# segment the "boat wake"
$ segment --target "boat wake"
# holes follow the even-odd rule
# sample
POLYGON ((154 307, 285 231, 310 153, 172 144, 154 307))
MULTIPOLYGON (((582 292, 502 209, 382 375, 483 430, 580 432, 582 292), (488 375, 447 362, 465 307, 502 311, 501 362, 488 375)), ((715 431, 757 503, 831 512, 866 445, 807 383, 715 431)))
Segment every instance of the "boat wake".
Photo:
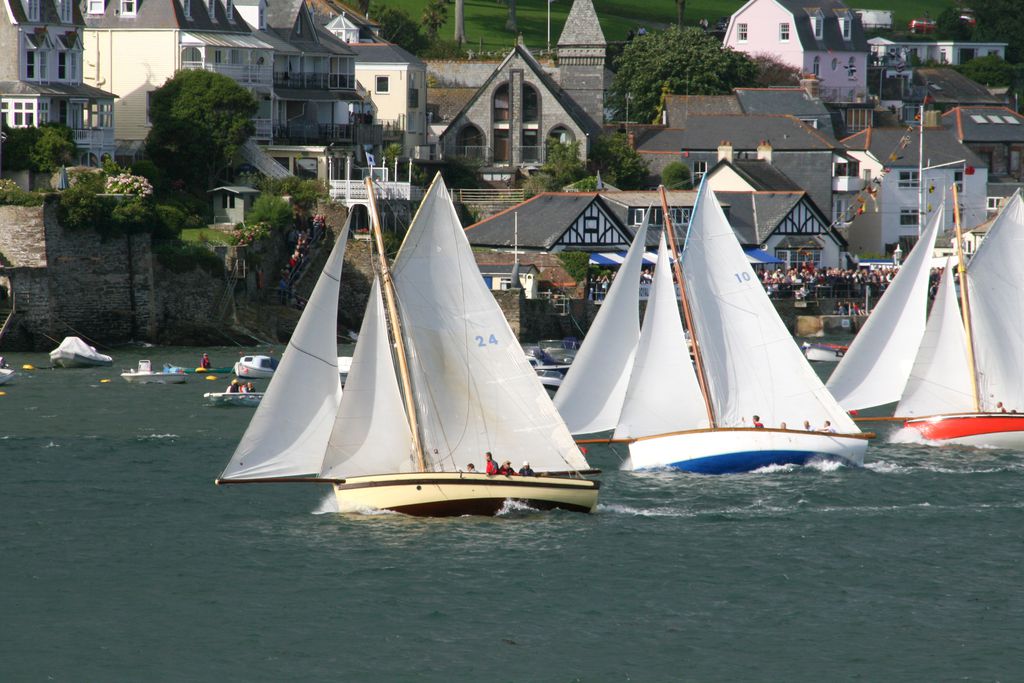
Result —
POLYGON ((618 504, 599 504, 597 508, 597 512, 604 513, 619 514, 637 517, 688 517, 694 515, 682 511, 663 508, 644 509, 618 504))
POLYGON ((336 497, 332 491, 325 495, 325 496, 316 509, 311 512, 315 515, 334 514, 339 513, 339 510, 336 497))

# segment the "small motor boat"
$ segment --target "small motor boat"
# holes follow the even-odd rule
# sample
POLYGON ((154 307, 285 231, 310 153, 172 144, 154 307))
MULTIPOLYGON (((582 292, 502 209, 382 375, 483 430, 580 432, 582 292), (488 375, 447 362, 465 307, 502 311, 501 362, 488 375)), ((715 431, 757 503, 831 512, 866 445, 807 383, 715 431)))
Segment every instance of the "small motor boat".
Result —
POLYGON ((121 377, 130 383, 143 384, 148 383, 171 384, 181 384, 187 382, 187 375, 183 372, 178 371, 170 366, 165 366, 163 370, 159 371, 153 371, 151 361, 149 360, 140 360, 137 369, 133 371, 127 370, 121 373, 121 377))
POLYGON ((68 368, 85 367, 112 366, 112 357, 98 352, 78 337, 66 337, 57 348, 50 352, 50 358, 53 365, 68 368))
POLYGON ((248 393, 238 392, 209 392, 204 394, 204 398, 211 406, 231 406, 254 407, 258 405, 264 396, 264 392, 252 392, 248 393))
POLYGON ((838 362, 845 354, 849 347, 841 345, 825 343, 809 343, 805 342, 801 347, 808 360, 814 362, 838 362))
POLYGON ((243 356, 234 366, 234 372, 236 376, 252 379, 260 379, 272 377, 279 363, 277 358, 264 355, 256 355, 254 356, 243 356))

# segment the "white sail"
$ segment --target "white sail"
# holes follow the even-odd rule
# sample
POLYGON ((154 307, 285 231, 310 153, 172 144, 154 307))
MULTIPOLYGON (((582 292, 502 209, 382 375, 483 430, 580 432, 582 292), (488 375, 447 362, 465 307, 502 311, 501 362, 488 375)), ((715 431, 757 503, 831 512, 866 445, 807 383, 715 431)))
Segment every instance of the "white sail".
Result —
POLYGON ((589 331, 554 399, 554 404, 572 433, 577 434, 605 431, 614 428, 622 408, 630 372, 640 333, 639 298, 639 284, 643 257, 646 250, 647 220, 634 235, 631 246, 589 331))
POLYGON ((855 433, 859 431, 851 419, 821 383, 777 313, 750 264, 715 196, 702 183, 690 222, 681 264, 697 339, 718 427, 751 427, 752 416, 758 414, 766 426, 778 426, 782 421, 792 428, 806 420, 819 427, 828 419, 838 432, 855 433))
POLYGON ((439 174, 426 194, 394 264, 393 272, 405 338, 409 349, 411 375, 428 467, 436 471, 462 470, 469 461, 482 466, 484 452, 491 451, 497 460, 528 460, 535 470, 559 471, 589 467, 542 386, 479 271, 449 195, 439 174))
POLYGON ((379 282, 375 277, 332 433, 322 467, 321 477, 335 478, 415 470, 410 432, 394 366, 379 282))
POLYGON ((662 233, 654 277, 638 345, 620 418, 613 438, 631 438, 708 427, 707 413, 689 354, 673 281, 666 238, 662 233))
POLYGON ((947 259, 947 264, 918 349, 911 374, 895 412, 896 416, 919 416, 974 411, 973 393, 967 359, 966 339, 954 282, 954 268, 952 259, 947 259))
POLYGON ((349 227, 347 221, 337 240, 262 400, 232 457, 221 476, 224 480, 305 475, 318 473, 332 428, 341 392, 337 363, 337 314, 340 279, 349 227))
POLYGON ((1018 190, 995 220, 968 267, 969 290, 972 328, 982 410, 992 411, 1000 401, 1009 410, 1024 412, 1024 202, 1018 190))
POLYGON ((941 204, 915 246, 828 380, 827 387, 842 407, 850 411, 899 401, 914 363, 915 355, 925 329, 927 300, 932 254, 936 237, 944 218, 941 204))

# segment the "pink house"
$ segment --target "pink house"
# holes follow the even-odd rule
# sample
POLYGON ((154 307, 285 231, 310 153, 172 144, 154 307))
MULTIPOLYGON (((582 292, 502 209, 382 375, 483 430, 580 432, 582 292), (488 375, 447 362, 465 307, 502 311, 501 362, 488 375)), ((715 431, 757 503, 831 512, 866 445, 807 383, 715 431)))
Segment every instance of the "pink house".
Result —
POLYGON ((752 55, 769 54, 801 70, 802 74, 813 74, 820 82, 820 97, 830 102, 860 102, 867 97, 866 79, 868 48, 860 18, 839 0, 816 0, 812 2, 799 2, 795 0, 750 0, 732 15, 724 40, 726 46, 752 55))

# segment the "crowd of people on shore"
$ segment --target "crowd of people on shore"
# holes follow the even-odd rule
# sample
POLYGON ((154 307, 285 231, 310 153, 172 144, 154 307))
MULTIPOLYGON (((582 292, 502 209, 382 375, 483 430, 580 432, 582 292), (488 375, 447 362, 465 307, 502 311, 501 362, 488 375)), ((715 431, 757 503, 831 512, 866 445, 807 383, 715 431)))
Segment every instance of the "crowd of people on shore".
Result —
POLYGON ((864 298, 870 287, 870 294, 874 299, 881 295, 898 272, 898 268, 891 266, 870 269, 866 268, 843 269, 839 268, 815 268, 809 264, 799 268, 764 270, 761 274, 761 281, 770 297, 778 299, 786 298, 803 299, 864 298))
POLYGON ((308 262, 311 255, 311 246, 321 239, 326 229, 326 220, 324 216, 318 214, 311 219, 308 227, 300 230, 297 226, 287 233, 287 244, 291 254, 287 263, 281 272, 277 290, 280 303, 286 305, 293 303, 295 298, 292 289, 296 281, 308 262))

